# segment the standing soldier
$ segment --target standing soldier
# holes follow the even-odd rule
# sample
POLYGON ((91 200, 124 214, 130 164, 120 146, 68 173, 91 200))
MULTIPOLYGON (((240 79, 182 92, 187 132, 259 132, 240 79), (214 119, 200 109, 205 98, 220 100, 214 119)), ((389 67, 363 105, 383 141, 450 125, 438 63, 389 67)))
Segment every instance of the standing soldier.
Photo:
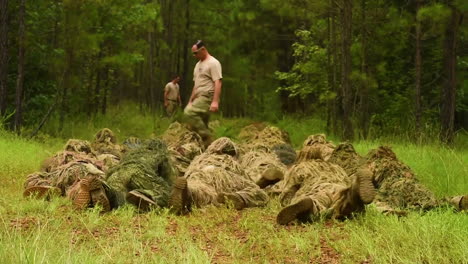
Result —
POLYGON ((208 146, 213 140, 208 124, 209 120, 210 112, 218 112, 222 81, 222 71, 220 62, 208 53, 204 43, 199 39, 192 47, 193 56, 199 60, 194 69, 194 85, 190 99, 184 111, 187 120, 192 129, 199 134, 204 142, 205 146, 208 146))
POLYGON ((166 109, 167 115, 171 118, 176 111, 177 107, 177 106, 181 106, 181 101, 179 87, 178 82, 180 81, 180 77, 179 76, 175 76, 172 80, 172 81, 166 84, 164 91, 164 105, 166 109))

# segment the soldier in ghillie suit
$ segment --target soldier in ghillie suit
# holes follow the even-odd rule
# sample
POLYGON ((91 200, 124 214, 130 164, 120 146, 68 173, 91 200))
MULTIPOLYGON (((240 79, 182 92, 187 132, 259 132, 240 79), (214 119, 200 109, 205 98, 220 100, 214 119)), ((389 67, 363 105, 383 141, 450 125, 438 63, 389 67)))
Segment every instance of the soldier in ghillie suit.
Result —
POLYGON ((25 189, 23 193, 24 197, 32 196, 49 198, 50 194, 55 194, 65 196, 71 186, 81 179, 89 175, 100 177, 104 177, 104 163, 97 160, 92 152, 89 142, 82 140, 71 139, 65 145, 64 150, 45 160, 41 167, 41 171, 28 175, 24 185, 25 189))
MULTIPOLYGON (((350 143, 342 143, 334 151, 329 161, 339 165, 344 168, 349 175, 353 175, 360 166, 366 166, 373 174, 373 182, 377 189, 377 194, 374 202, 379 210, 385 213, 406 214, 399 209, 405 209, 428 210, 444 204, 450 203, 449 199, 437 200, 433 192, 419 182, 412 170, 397 158, 395 153, 387 146, 381 146, 376 149, 369 151, 365 159, 358 155, 350 143)), ((451 200, 451 202, 458 210, 463 210, 463 195, 451 200)))
POLYGON ((315 135, 310 135, 303 143, 303 147, 315 147, 319 148, 322 154, 323 161, 324 160, 327 162, 335 148, 335 146, 333 143, 326 140, 326 136, 323 134, 317 134, 315 135))
MULTIPOLYGON (((119 164, 110 169, 106 175, 106 179, 102 184, 105 190, 110 203, 110 208, 116 208, 128 202, 135 205, 144 211, 148 210, 152 207, 166 207, 171 189, 172 183, 172 169, 170 165, 166 146, 161 140, 149 140, 137 148, 127 153, 119 164)), ((90 199, 78 200, 73 201, 79 207, 89 207, 91 203, 90 199)), ((89 186, 99 186, 95 179, 84 183, 89 186)), ((80 192, 86 193, 88 186, 84 186, 80 192)))
POLYGON ((171 194, 170 205, 176 213, 182 214, 188 212, 193 204, 195 207, 203 207, 210 204, 217 205, 231 203, 239 210, 248 207, 256 207, 266 205, 269 199, 267 194, 246 175, 245 172, 237 160, 238 154, 238 150, 235 144, 229 138, 220 138, 213 142, 202 155, 196 157, 187 170, 184 177, 181 177, 176 180, 173 191, 171 194))
POLYGON ((190 131, 183 126, 177 122, 173 122, 165 132, 161 138, 168 144, 169 153, 171 162, 177 176, 183 176, 191 161, 197 156, 203 153, 204 149, 203 142, 201 138, 197 133, 190 131))
POLYGON ((285 176, 284 189, 280 196, 280 200, 284 208, 280 211, 277 217, 278 224, 285 225, 294 220, 307 221, 314 220, 320 217, 329 217, 340 219, 351 216, 355 212, 360 212, 364 211, 365 205, 373 201, 375 194, 375 190, 372 183, 372 174, 367 170, 363 169, 358 171, 354 178, 349 177, 341 167, 323 160, 321 154, 321 149, 317 147, 304 147, 299 154, 298 160, 297 164, 292 167, 285 176))

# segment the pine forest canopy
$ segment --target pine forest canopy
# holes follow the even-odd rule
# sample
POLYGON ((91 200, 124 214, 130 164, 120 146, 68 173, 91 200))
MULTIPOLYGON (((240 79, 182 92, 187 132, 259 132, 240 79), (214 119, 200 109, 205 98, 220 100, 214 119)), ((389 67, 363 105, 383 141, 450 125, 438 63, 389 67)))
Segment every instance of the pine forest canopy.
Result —
POLYGON ((16 1, 0 0, 0 123, 5 128, 21 132, 21 128, 35 128, 49 119, 58 119, 61 127, 73 116, 105 114, 108 107, 131 101, 156 112, 162 109, 164 85, 176 74, 182 77, 180 82, 182 101, 187 102, 193 85, 192 72, 196 62, 189 48, 198 39, 203 39, 211 53, 223 64, 222 115, 228 117, 245 117, 273 121, 285 115, 318 116, 327 121, 327 129, 346 139, 363 138, 389 133, 411 132, 415 135, 437 130, 441 141, 451 143, 456 131, 468 127, 468 31, 467 22, 468 2, 461 0, 373 0, 195 0, 56 0, 16 1))

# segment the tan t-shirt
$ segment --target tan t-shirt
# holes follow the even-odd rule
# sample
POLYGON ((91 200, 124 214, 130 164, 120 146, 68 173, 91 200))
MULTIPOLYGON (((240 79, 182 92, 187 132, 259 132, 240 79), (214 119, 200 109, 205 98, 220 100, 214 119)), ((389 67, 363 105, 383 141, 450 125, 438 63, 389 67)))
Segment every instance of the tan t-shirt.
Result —
POLYGON ((214 81, 222 79, 222 70, 220 62, 212 56, 210 56, 203 61, 199 61, 196 65, 194 69, 194 77, 193 79, 195 83, 194 87, 196 88, 195 93, 197 96, 204 95, 212 95, 214 92, 214 81))
POLYGON ((166 84, 165 88, 165 92, 168 92, 167 97, 168 100, 171 100, 178 101, 179 93, 179 85, 171 82, 170 82, 166 84))

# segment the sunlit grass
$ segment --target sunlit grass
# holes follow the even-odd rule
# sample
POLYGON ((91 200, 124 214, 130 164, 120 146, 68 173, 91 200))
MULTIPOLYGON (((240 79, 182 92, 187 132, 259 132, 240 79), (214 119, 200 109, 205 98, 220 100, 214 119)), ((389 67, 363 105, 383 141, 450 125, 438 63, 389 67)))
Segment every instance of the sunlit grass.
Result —
MULTIPOLYGON (((62 147, 66 138, 41 137, 40 141, 23 139, 5 132, 0 133, 0 263, 328 263, 462 263, 468 263, 468 214, 454 212, 447 207, 422 214, 413 211, 407 217, 385 216, 380 214, 371 206, 367 214, 344 222, 329 221, 313 223, 306 225, 278 226, 275 221, 281 205, 274 198, 266 208, 247 209, 239 212, 231 209, 210 207, 196 210, 188 216, 174 216, 165 209, 139 215, 129 205, 106 214, 101 214, 96 210, 81 212, 74 211, 69 201, 59 196, 48 201, 22 198, 23 185, 26 175, 37 170, 42 160, 62 147)), ((357 151, 364 156, 371 149, 383 144, 392 146, 397 155, 417 173, 419 179, 440 197, 468 192, 468 150, 461 148, 448 149, 437 144, 418 145, 388 139, 386 140, 361 141, 354 144, 357 151)), ((121 117, 102 117, 79 124, 68 125, 64 135, 77 138, 90 139, 99 128, 108 127, 115 130, 120 141, 129 136, 147 137, 153 134, 159 135, 169 124, 169 119, 158 117, 154 123, 152 117, 123 113, 121 117)), ((324 132, 319 120, 307 119, 302 124, 285 119, 277 124, 288 131, 295 146, 300 146, 307 135, 324 132)), ((221 121, 215 129, 216 136, 235 136, 243 125, 248 124, 251 120, 232 120, 215 117, 221 121)))

